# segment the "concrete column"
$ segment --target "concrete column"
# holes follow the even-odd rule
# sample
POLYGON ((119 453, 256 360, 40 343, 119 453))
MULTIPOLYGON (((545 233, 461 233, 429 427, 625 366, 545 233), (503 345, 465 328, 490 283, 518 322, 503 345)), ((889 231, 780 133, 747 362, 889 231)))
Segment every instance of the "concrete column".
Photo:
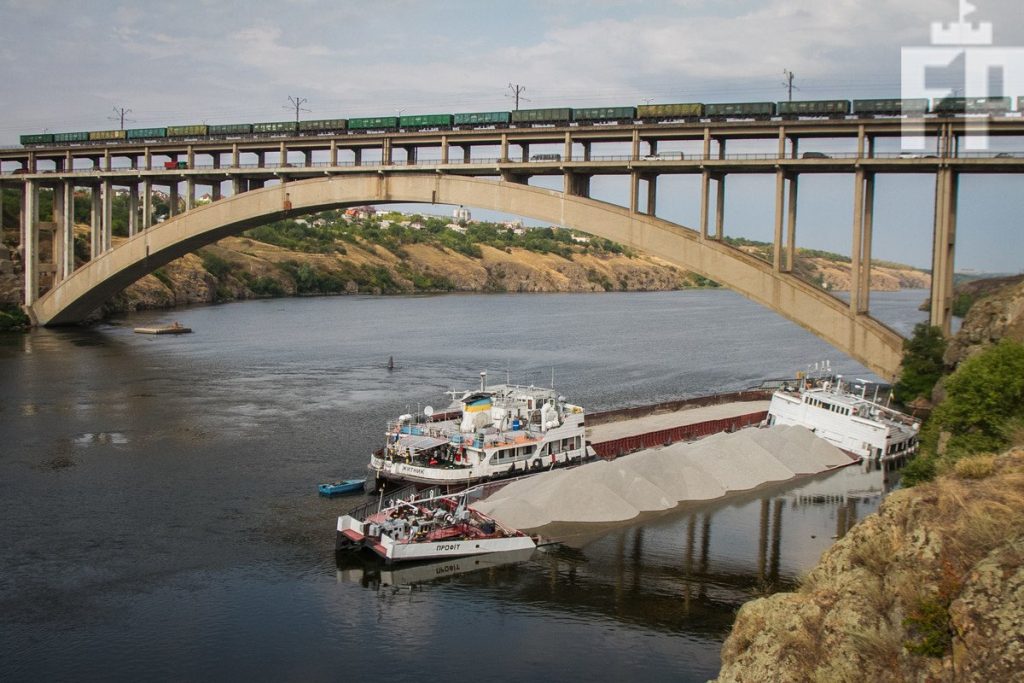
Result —
POLYGON ((214 169, 221 169, 221 152, 217 151, 211 154, 212 160, 212 165, 214 169))
POLYGON ((576 195, 575 174, 571 171, 567 170, 563 174, 563 193, 566 195, 576 195))
POLYGON ((222 199, 222 192, 221 181, 216 181, 211 186, 211 201, 218 201, 222 199))
POLYGON ((61 280, 65 279, 73 273, 75 267, 74 248, 74 186, 73 181, 67 180, 62 183, 60 190, 63 196, 63 214, 60 221, 61 227, 61 240, 63 244, 62 255, 63 259, 58 269, 59 276, 61 280))
POLYGON ((780 158, 785 158, 786 142, 785 127, 780 125, 778 135, 778 152, 777 156, 780 158))
POLYGON ((51 260, 53 268, 51 282, 51 289, 57 285, 64 277, 64 255, 65 251, 64 208, 65 194, 62 182, 52 188, 52 214, 53 230, 51 234, 51 260))
POLYGON ((129 236, 134 236, 138 230, 139 193, 138 184, 136 180, 129 185, 129 205, 128 228, 129 236))
POLYGON ((865 126, 862 124, 858 126, 857 145, 857 156, 860 158, 864 157, 866 149, 865 144, 866 139, 865 136, 865 126))
POLYGON ((715 239, 722 241, 724 236, 724 219, 725 197, 725 173, 718 176, 716 184, 716 205, 715 228, 715 239))
POLYGON ((867 141, 867 158, 875 158, 875 148, 876 138, 873 136, 868 136, 867 141))
POLYGON ((240 156, 238 144, 233 142, 231 152, 231 168, 239 168, 240 164, 240 156))
POLYGON ((529 153, 530 144, 525 142, 520 144, 521 150, 522 151, 521 160, 523 162, 529 162, 529 157, 530 151, 529 153))
POLYGON ((791 147, 791 158, 795 159, 799 158, 799 137, 793 137, 791 147))
POLYGON ((144 150, 144 168, 147 172, 152 170, 152 152, 150 147, 146 146, 144 150))
POLYGON ((637 212, 639 205, 639 189, 640 175, 638 171, 632 171, 630 175, 630 211, 637 212))
POLYGON ((711 136, 710 132, 710 128, 706 127, 704 130, 703 147, 703 159, 710 159, 711 136))
POLYGON ((65 154, 64 170, 68 172, 74 172, 74 159, 71 151, 69 150, 65 154))
POLYGON ((861 264, 861 259, 863 244, 863 212, 864 190, 864 168, 858 168, 855 174, 853 233, 851 252, 851 269, 850 306, 851 312, 855 314, 860 311, 860 297, 862 277, 861 264))
POLYGON ((109 178, 103 180, 102 189, 101 241, 101 248, 103 252, 109 251, 112 246, 112 226, 113 204, 113 189, 112 182, 109 178))
POLYGON ((193 177, 189 176, 186 180, 185 210, 188 211, 195 207, 195 181, 193 177))
POLYGON ((631 154, 631 158, 635 160, 639 159, 639 147, 640 143, 639 130, 634 129, 632 133, 631 154))
POLYGON ((946 335, 950 335, 952 288, 958 179, 950 169, 940 169, 936 176, 935 220, 933 238, 933 253, 930 324, 939 327, 946 335))
POLYGON ((24 238, 22 255, 24 274, 24 302, 27 307, 34 304, 38 296, 39 245, 38 230, 38 182, 34 180, 26 180, 23 186, 23 230, 24 238))
POLYGON ((90 188, 91 205, 90 222, 90 260, 96 259, 100 254, 102 250, 102 206, 101 187, 97 184, 90 188))
POLYGON ((859 300, 860 307, 859 312, 869 312, 870 306, 873 217, 873 210, 875 187, 875 173, 866 173, 865 178, 861 260, 863 275, 861 285, 862 285, 859 300))
POLYGON ((583 161, 591 161, 591 143, 589 142, 582 143, 583 153, 583 161))
POLYGON ((441 164, 449 164, 449 143, 447 135, 441 135, 441 164))
POLYGON ((719 159, 726 159, 726 154, 727 140, 723 138, 718 140, 719 151, 718 156, 719 159))
POLYGON ((195 168, 195 154, 193 145, 188 145, 187 148, 186 158, 187 166, 190 170, 195 168))
POLYGON ((286 146, 283 140, 279 145, 279 153, 278 166, 284 166, 288 161, 288 155, 286 146))
POLYGON ((330 142, 330 154, 329 161, 331 166, 338 166, 338 154, 337 139, 332 138, 330 142))
POLYGON ((418 148, 414 146, 410 146, 405 148, 407 161, 406 162, 407 165, 416 165, 418 162, 418 148))
POLYGON ((153 221, 152 183, 151 179, 147 177, 143 181, 142 213, 141 220, 141 226, 144 230, 152 227, 153 221))
POLYGON ((785 172, 779 167, 776 172, 775 210, 774 221, 773 254, 773 269, 778 272, 782 270, 783 240, 783 223, 785 192, 785 172))
POLYGON ((702 171, 701 180, 700 215, 700 235, 701 239, 706 239, 708 235, 709 195, 710 185, 710 172, 706 169, 702 171))
POLYGON ((312 167, 312 150, 302 150, 303 157, 303 161, 304 167, 312 167))
POLYGON ((570 132, 566 132, 564 138, 564 148, 562 157, 564 161, 572 161, 572 140, 570 132))
POLYGON ((265 154, 264 150, 259 150, 257 153, 257 168, 265 168, 265 154))
POLYGON ((509 146, 508 137, 507 133, 501 133, 500 150, 500 162, 509 162, 509 156, 508 152, 509 146))
POLYGON ((656 212, 657 177, 657 174, 652 173, 647 176, 647 209, 646 213, 650 216, 655 216, 656 212))
POLYGON ((382 156, 382 163, 385 165, 392 165, 392 159, 391 138, 385 137, 383 141, 382 156))
POLYGON ((169 192, 169 218, 178 215, 179 211, 179 183, 176 181, 170 185, 169 192))
POLYGON ((103 170, 110 171, 112 167, 112 159, 111 154, 109 149, 106 149, 104 153, 103 170))
POLYGON ((231 181, 232 183, 232 193, 235 197, 243 192, 243 180, 236 175, 232 177, 231 181))
POLYGON ((657 154, 658 148, 658 140, 648 140, 647 142, 649 150, 648 149, 648 154, 652 156, 657 154))
POLYGON ((786 249, 785 272, 792 272, 795 264, 796 238, 797 209, 798 199, 798 173, 793 173, 789 179, 789 196, 787 206, 788 219, 787 226, 786 249))
POLYGON ((354 166, 362 166, 362 148, 353 148, 354 158, 354 166))
MULTIPOLYGON (((466 143, 463 147, 463 164, 470 164, 472 159, 472 146, 466 143)), ((505 160, 507 161, 507 148, 506 151, 506 156, 505 160)))

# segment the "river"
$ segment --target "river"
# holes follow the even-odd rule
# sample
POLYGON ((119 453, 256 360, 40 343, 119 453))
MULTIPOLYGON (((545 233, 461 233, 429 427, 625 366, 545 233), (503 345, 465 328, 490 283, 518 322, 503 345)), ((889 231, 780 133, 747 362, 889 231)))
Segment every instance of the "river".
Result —
MULTIPOLYGON (((866 370, 790 322, 726 290, 651 293, 349 297, 267 300, 139 314, 111 325, 0 336, 0 679, 6 681, 175 679, 333 680, 374 675, 403 682, 441 676, 458 680, 603 679, 702 681, 717 674, 719 649, 739 606, 752 597, 792 586, 839 534, 877 507, 891 475, 848 468, 836 474, 579 535, 572 545, 507 564, 466 572, 469 565, 426 567, 427 576, 385 572, 373 561, 334 558, 334 521, 354 500, 318 498, 315 483, 360 474, 389 417, 447 403, 444 390, 474 386, 482 369, 495 381, 554 384, 571 400, 594 411, 738 389, 827 358, 847 376, 868 376, 866 370), (191 336, 133 335, 131 327, 175 320, 196 330, 191 336)), ((916 310, 925 292, 874 293, 875 314, 904 334, 926 314, 916 310)))

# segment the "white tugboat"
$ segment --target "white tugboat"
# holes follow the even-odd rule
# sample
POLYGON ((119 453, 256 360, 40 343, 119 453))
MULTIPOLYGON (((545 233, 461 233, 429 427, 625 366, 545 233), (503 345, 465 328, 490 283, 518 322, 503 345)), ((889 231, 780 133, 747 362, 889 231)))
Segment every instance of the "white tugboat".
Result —
POLYGON ((844 384, 842 376, 833 376, 827 363, 817 372, 798 377, 791 388, 787 386, 773 393, 766 421, 768 425, 796 425, 803 426, 843 450, 862 459, 878 460, 910 457, 916 453, 918 446, 919 420, 878 403, 877 395, 867 398, 867 383, 860 382, 860 394, 852 392, 850 384, 844 384))
POLYGON ((367 548, 389 563, 403 561, 432 560, 531 550, 537 546, 536 539, 518 530, 506 527, 494 519, 476 510, 469 505, 472 496, 479 494, 480 486, 457 495, 442 495, 419 499, 393 501, 388 506, 373 512, 372 505, 363 507, 367 514, 355 512, 338 517, 336 550, 367 548))
MULTIPOLYGON (((428 405, 422 417, 407 414, 388 424, 385 447, 371 455, 368 468, 379 486, 387 481, 447 486, 451 489, 499 477, 515 476, 547 468, 582 462, 587 455, 583 408, 569 403, 553 389, 505 384, 486 387, 486 372, 482 372, 479 390, 463 392, 446 412, 435 415, 428 405)), ((452 392, 453 398, 461 392, 452 392)))

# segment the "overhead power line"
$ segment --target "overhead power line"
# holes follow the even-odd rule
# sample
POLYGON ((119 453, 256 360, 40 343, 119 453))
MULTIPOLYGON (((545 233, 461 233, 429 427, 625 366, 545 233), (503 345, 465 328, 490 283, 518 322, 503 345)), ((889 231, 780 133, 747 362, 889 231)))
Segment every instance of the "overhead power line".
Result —
POLYGON ((132 122, 134 120, 126 119, 126 115, 132 112, 132 110, 124 107, 114 107, 113 109, 115 116, 107 117, 110 121, 118 121, 119 123, 120 130, 124 130, 124 125, 126 121, 132 122))
POLYGON ((289 109, 294 108, 295 114, 295 120, 297 124, 300 119, 300 112, 308 112, 312 111, 301 106, 308 101, 306 98, 302 98, 289 96, 288 98, 290 105, 285 106, 282 108, 289 109))
POLYGON ((514 108, 517 112, 519 109, 519 104, 521 99, 524 101, 531 101, 526 98, 522 97, 522 93, 526 90, 525 86, 509 82, 507 87, 512 92, 507 97, 514 97, 515 106, 514 108))

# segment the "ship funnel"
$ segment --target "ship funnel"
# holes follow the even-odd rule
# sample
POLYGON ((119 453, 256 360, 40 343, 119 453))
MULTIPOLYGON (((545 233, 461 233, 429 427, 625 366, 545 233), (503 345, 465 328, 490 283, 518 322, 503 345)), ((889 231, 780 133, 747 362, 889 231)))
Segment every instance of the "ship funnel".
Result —
POLYGON ((483 370, 480 374, 480 390, 485 392, 486 388, 486 382, 487 372, 483 370))

